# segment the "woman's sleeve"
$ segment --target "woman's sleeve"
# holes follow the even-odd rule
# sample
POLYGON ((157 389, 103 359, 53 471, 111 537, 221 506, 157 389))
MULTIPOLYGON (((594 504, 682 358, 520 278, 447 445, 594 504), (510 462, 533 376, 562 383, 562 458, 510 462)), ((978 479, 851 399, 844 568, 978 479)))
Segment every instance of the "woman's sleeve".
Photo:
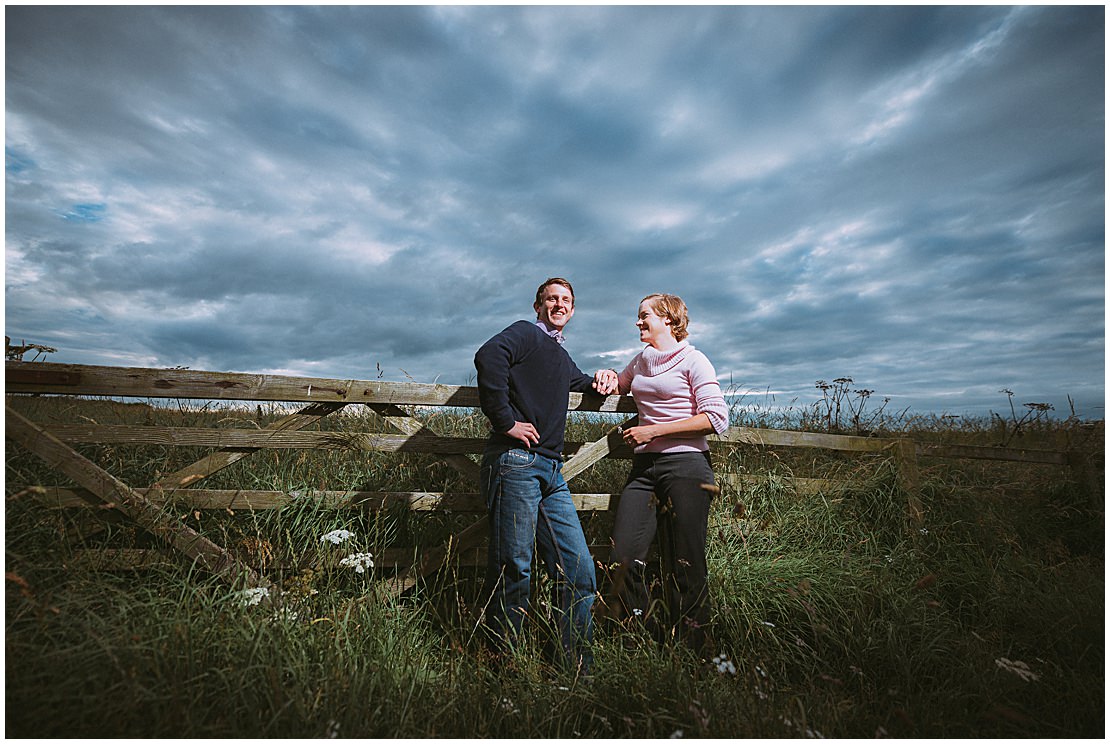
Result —
POLYGON ((714 369, 710 361, 703 354, 699 354, 691 368, 690 375, 691 387, 694 398, 696 412, 707 414, 715 431, 719 435, 723 435, 729 427, 729 410, 724 398, 714 369))
POLYGON ((632 381, 635 376, 635 368, 638 357, 638 354, 618 375, 618 393, 621 395, 629 395, 632 381))

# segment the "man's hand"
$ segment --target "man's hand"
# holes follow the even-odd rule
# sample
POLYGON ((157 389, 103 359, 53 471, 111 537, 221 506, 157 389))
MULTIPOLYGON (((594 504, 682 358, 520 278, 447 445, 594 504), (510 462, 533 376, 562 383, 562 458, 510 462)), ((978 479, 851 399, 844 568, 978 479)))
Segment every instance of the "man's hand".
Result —
POLYGON ((517 421, 509 431, 503 433, 507 436, 522 442, 526 448, 538 444, 539 440, 538 430, 530 423, 517 421))
POLYGON ((594 376, 594 380, 592 386, 597 392, 603 395, 611 395, 618 392, 618 377, 616 371, 609 369, 597 371, 594 376))

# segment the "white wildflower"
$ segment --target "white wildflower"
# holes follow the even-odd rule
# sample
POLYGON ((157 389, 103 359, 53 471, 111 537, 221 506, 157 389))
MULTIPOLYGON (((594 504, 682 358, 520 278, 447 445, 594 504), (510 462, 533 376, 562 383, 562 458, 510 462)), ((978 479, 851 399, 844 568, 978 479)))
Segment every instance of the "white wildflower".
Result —
POLYGON ((243 607, 258 605, 269 595, 269 590, 263 587, 256 587, 242 590, 235 595, 243 607))
MULTIPOLYGON (((803 735, 807 738, 811 738, 824 739, 825 737, 818 731, 812 728, 806 727, 803 735)), ((784 717, 781 720, 787 728, 794 728, 797 724, 793 721, 784 717)))
POLYGON ((500 707, 506 712, 510 714, 515 714, 519 712, 518 708, 516 706, 513 701, 508 698, 502 698, 500 702, 500 707))
POLYGON ((734 676, 737 674, 737 669, 733 661, 729 660, 725 654, 721 654, 712 658, 712 662, 716 667, 718 672, 722 674, 728 673, 734 676))
POLYGON ((270 619, 270 622, 285 623, 295 622, 299 617, 299 612, 288 607, 281 607, 274 612, 270 619))
POLYGON ((374 564, 371 553, 358 553, 343 558, 340 562, 340 566, 353 568, 356 573, 364 573, 366 570, 374 567, 374 564))
POLYGON ((303 497, 303 492, 298 490, 293 490, 288 492, 289 497, 294 500, 303 497))
POLYGON ((772 628, 776 627, 775 624, 769 621, 762 621, 762 624, 768 627, 772 628))
POLYGON ((329 720, 328 723, 324 738, 333 739, 340 737, 339 736, 340 723, 334 720, 329 720))
POLYGON ((929 531, 928 530, 927 528, 920 528, 918 532, 922 535, 927 535, 929 531))
POLYGON ((684 731, 680 729, 675 731, 671 734, 669 738, 673 739, 677 739, 684 738, 684 731))
POLYGON ((344 529, 338 529, 323 535, 320 539, 321 542, 328 542, 337 545, 351 538, 353 534, 349 531, 344 529))
POLYGON ((1012 661, 1004 657, 995 660, 996 665, 1001 669, 1017 675, 1027 682, 1034 681, 1039 681, 1040 677, 1023 661, 1012 661))
POLYGON ((634 608, 633 611, 634 616, 639 617, 643 615, 643 610, 639 608, 634 608))

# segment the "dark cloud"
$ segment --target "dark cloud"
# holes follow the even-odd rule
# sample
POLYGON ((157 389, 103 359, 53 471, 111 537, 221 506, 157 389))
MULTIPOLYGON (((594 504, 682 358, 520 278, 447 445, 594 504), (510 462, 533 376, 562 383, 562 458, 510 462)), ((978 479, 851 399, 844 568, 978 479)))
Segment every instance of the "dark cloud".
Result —
POLYGON ((162 365, 464 383, 473 380, 472 352, 490 335, 530 312, 534 288, 549 275, 571 277, 579 299, 567 346, 583 368, 621 365, 639 345, 632 321, 639 298, 654 290, 680 293, 690 305, 695 338, 730 387, 773 394, 779 404, 814 398, 816 380, 842 376, 918 411, 983 412, 1009 404, 1002 387, 1067 408, 1070 393, 1084 415, 1101 416, 1104 391, 1104 14, 1099 7, 332 7, 12 7, 6 13, 6 331, 14 337, 58 347, 58 361, 162 365))

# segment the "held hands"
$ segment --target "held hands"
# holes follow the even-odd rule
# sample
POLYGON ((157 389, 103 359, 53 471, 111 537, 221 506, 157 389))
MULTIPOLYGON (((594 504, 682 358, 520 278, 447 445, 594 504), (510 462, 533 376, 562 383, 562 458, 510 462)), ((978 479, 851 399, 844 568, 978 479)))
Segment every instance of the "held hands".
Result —
POLYGON ((536 429, 531 423, 517 421, 509 431, 503 433, 507 436, 522 442, 526 448, 530 447, 538 443, 540 438, 536 429))
POLYGON ((592 386, 597 392, 603 395, 611 395, 618 392, 618 377, 616 371, 609 369, 597 371, 594 376, 594 380, 592 386))

